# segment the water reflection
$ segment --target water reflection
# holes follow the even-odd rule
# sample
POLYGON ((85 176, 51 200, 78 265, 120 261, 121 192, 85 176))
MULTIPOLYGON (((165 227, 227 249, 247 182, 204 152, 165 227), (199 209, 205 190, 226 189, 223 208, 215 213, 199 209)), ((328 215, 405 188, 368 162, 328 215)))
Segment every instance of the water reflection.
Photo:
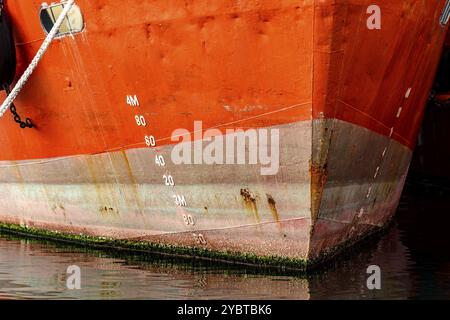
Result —
POLYGON ((391 228, 381 238, 366 244, 354 252, 348 253, 322 270, 306 277, 292 273, 260 274, 258 270, 196 261, 176 261, 158 256, 127 255, 93 250, 0 234, 0 298, 9 299, 172 299, 360 299, 450 298, 450 236, 447 230, 449 223, 447 193, 428 192, 409 184, 400 204, 396 220, 391 228), (382 290, 369 291, 366 286, 366 267, 373 264, 380 266, 382 273, 382 290), (79 265, 82 273, 81 290, 67 290, 66 285, 66 270, 69 265, 79 265))

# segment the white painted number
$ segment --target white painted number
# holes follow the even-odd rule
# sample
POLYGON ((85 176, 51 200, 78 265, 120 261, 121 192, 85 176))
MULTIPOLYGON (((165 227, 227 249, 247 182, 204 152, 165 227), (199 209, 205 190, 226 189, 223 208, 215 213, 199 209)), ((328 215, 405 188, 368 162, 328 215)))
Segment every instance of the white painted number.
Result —
POLYGON ((178 206, 182 206, 186 207, 187 205, 187 203, 185 199, 184 195, 173 195, 174 201, 175 199, 175 204, 178 206))
POLYGON ((150 135, 151 136, 145 136, 145 142, 148 147, 153 147, 157 144, 156 143, 154 136, 150 135))
POLYGON ((145 116, 140 115, 136 115, 135 118, 136 122, 138 126, 146 126, 146 121, 144 117, 145 116))
POLYGON ((193 236, 194 238, 197 243, 197 244, 206 245, 207 243, 207 242, 203 235, 201 234, 195 234, 194 232, 193 236))
POLYGON ((174 186, 174 180, 172 176, 170 175, 163 175, 164 182, 166 186, 174 186))
POLYGON ((139 106, 139 102, 137 96, 138 95, 131 96, 133 95, 127 95, 126 101, 127 99, 127 104, 131 106, 139 106))
POLYGON ((189 215, 183 214, 183 219, 185 224, 188 225, 193 225, 195 224, 192 216, 188 214, 189 215))
POLYGON ((155 158, 155 163, 159 166, 165 166, 165 161, 163 156, 161 155, 156 155, 155 158))

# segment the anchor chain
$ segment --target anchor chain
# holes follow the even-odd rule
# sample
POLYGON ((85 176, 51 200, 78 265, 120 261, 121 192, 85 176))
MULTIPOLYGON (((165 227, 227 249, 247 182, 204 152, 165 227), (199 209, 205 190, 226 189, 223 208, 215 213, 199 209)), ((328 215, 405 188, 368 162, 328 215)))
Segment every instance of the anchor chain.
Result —
MULTIPOLYGON (((15 122, 19 124, 20 128, 24 129, 27 128, 33 128, 33 124, 30 118, 27 117, 23 122, 21 117, 17 112, 16 106, 13 102, 10 107, 10 110, 13 116, 15 122)), ((10 90, 9 86, 5 85, 3 89, 4 89, 7 95, 9 95, 11 91, 10 90)))

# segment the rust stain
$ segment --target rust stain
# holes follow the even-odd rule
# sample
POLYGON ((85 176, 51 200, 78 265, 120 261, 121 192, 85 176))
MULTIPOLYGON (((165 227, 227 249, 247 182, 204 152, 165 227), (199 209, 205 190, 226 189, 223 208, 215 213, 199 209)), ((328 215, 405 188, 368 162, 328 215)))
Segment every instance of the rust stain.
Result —
POLYGON ((94 159, 89 156, 86 159, 87 166, 91 176, 92 180, 92 184, 94 185, 97 195, 97 202, 101 205, 99 211, 103 216, 113 213, 119 216, 119 210, 113 209, 109 206, 105 206, 104 204, 112 203, 112 202, 116 204, 115 207, 119 207, 117 199, 113 196, 115 195, 110 185, 106 183, 101 185, 96 175, 105 176, 107 175, 104 172, 104 168, 100 168, 96 163, 95 159, 94 159))
POLYGON ((269 194, 266 194, 268 203, 269 205, 270 210, 272 214, 274 221, 278 222, 279 224, 279 217, 278 212, 276 206, 276 202, 273 197, 269 194))
POLYGON ((105 202, 102 198, 102 191, 99 185, 98 180, 96 174, 96 170, 95 165, 92 158, 88 156, 86 158, 87 169, 88 168, 90 175, 92 179, 92 184, 94 185, 99 203, 105 202))
POLYGON ((311 181, 311 217, 313 224, 317 220, 319 212, 321 200, 323 193, 324 188, 327 178, 327 163, 323 166, 318 166, 312 163, 310 167, 311 181))
POLYGON ((58 214, 62 213, 64 217, 65 220, 67 218, 66 215, 65 207, 61 204, 55 204, 51 207, 52 211, 56 214, 58 214))
POLYGON ((86 157, 86 161, 88 169, 92 178, 92 182, 95 186, 97 190, 98 191, 99 191, 97 178, 95 173, 96 171, 94 167, 94 164, 91 158, 90 157, 86 157))
POLYGON ((106 216, 111 215, 120 215, 120 211, 112 207, 105 206, 101 206, 99 209, 99 211, 102 215, 106 216))
POLYGON ((132 184, 136 185, 136 180, 132 172, 132 168, 128 158, 126 154, 125 150, 121 150, 120 152, 122 155, 125 162, 126 168, 130 179, 132 183, 132 184))
POLYGON ((133 171, 125 150, 121 150, 120 153, 122 154, 126 167, 128 175, 130 179, 130 186, 131 186, 133 190, 133 194, 135 197, 136 204, 139 209, 139 211, 142 215, 144 212, 143 207, 139 194, 137 186, 137 182, 133 174, 133 171))
POLYGON ((332 141, 332 137, 334 132, 334 123, 329 124, 324 119, 325 115, 321 112, 319 116, 322 120, 316 123, 313 127, 313 153, 312 158, 310 161, 310 170, 311 184, 310 188, 311 196, 311 219, 312 225, 311 232, 313 231, 314 225, 318 218, 320 210, 320 206, 325 185, 328 178, 328 155, 332 141))
POLYGON ((240 194, 244 201, 244 206, 245 204, 246 209, 254 215, 257 222, 259 223, 261 222, 256 204, 256 197, 246 188, 240 190, 240 194))

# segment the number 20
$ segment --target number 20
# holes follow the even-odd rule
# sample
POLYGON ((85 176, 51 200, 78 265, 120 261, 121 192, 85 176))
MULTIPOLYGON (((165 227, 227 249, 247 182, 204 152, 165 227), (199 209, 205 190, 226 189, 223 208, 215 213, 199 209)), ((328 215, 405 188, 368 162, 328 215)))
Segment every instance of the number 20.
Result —
POLYGON ((174 186, 174 180, 172 176, 170 175, 163 175, 164 182, 166 186, 174 186))

